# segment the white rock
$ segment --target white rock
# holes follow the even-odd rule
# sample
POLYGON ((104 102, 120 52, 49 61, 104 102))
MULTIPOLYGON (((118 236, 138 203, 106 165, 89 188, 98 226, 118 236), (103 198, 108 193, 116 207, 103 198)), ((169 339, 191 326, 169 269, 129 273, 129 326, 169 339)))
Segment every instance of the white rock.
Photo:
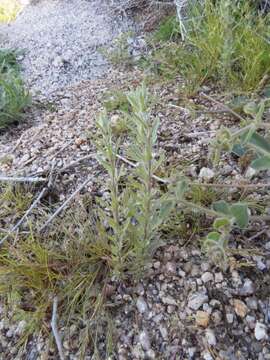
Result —
POLYGON ((267 328, 263 323, 257 322, 256 323, 254 332, 255 336, 255 337, 258 341, 262 340, 267 339, 267 328))
POLYGON ((204 167, 200 170, 199 177, 199 178, 206 179, 204 180, 209 180, 213 178, 214 178, 215 174, 213 170, 212 170, 208 168, 204 167))
POLYGON ((206 339, 208 344, 211 346, 215 346, 217 342, 216 341, 216 337, 214 331, 210 329, 207 329, 205 332, 206 339))
POLYGON ((248 167, 247 171, 246 169, 245 177, 249 179, 250 179, 256 174, 256 170, 251 167, 248 167))
POLYGON ((199 292, 193 294, 189 297, 188 306, 189 308, 193 310, 198 310, 202 305, 208 301, 208 296, 206 294, 199 292))
POLYGON ((14 333, 13 329, 11 328, 7 331, 6 336, 6 337, 10 338, 13 337, 14 333))
POLYGON ((206 360, 214 360, 212 356, 209 352, 205 352, 203 355, 203 359, 206 360))
POLYGON ((163 339, 166 340, 168 339, 168 332, 167 327, 163 324, 162 323, 159 327, 159 330, 161 334, 163 339))
POLYGON ((249 279, 246 279, 243 286, 240 290, 241 295, 246 296, 251 295, 253 294, 255 290, 253 282, 249 279))
POLYGON ((148 306, 146 302, 142 296, 140 296, 137 300, 136 305, 138 310, 141 314, 145 313, 148 309, 148 306))
POLYGON ((213 274, 209 272, 205 272, 201 277, 202 281, 205 283, 209 282, 214 280, 214 278, 213 274))
POLYGON ((56 56, 53 61, 52 63, 54 67, 61 67, 63 65, 64 61, 62 57, 60 56, 56 56))
POLYGON ((147 351, 146 356, 147 354, 147 359, 151 360, 155 360, 156 359, 156 355, 154 351, 154 350, 151 349, 147 351))

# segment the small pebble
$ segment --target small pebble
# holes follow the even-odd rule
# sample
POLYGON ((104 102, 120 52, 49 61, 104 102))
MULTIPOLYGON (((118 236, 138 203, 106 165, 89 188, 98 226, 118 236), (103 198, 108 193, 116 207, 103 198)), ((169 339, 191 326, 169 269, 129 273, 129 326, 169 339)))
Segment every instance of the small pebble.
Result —
POLYGON ((209 324, 210 318, 208 313, 204 311, 197 311, 195 321, 196 319, 196 324, 199 326, 206 328, 209 324))
POLYGON ((233 301, 235 313, 240 317, 243 318, 245 317, 248 311, 248 308, 244 302, 238 299, 234 299, 233 301))
POLYGON ((215 346, 216 344, 217 343, 215 334, 213 330, 211 329, 207 329, 205 332, 206 339, 208 344, 211 346, 215 346))
POLYGON ((137 300, 136 305, 138 310, 141 314, 145 313, 148 309, 148 306, 144 298, 140 296, 137 300))

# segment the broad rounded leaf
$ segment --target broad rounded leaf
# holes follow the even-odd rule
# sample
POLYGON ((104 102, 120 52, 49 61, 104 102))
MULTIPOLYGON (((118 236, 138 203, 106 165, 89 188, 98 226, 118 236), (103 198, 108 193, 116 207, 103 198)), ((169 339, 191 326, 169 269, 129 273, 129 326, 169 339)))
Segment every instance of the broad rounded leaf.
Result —
POLYGON ((248 216, 248 208, 246 204, 242 204, 238 203, 240 204, 235 204, 230 207, 230 211, 234 218, 237 225, 241 228, 245 228, 248 224, 249 219, 248 216))
POLYGON ((269 170, 270 168, 270 156, 265 156, 260 158, 259 158, 253 161, 252 160, 251 167, 254 169, 258 171, 261 170, 269 170))
POLYGON ((214 224, 213 222, 213 227, 217 230, 226 229, 230 228, 231 224, 231 223, 230 219, 226 218, 222 217, 224 218, 219 218, 215 219, 214 224))
POLYGON ((226 215, 230 215, 230 210, 229 206, 227 202, 223 200, 219 201, 213 203, 213 208, 215 211, 226 215))

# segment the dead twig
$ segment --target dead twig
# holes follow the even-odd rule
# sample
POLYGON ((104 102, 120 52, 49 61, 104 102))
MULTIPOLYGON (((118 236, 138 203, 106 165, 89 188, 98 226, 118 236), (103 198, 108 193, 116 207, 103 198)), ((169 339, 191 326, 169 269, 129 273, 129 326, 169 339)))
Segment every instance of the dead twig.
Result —
POLYGON ((65 359, 63 351, 62 346, 61 338, 57 327, 57 315, 58 299, 56 295, 53 300, 53 309, 51 322, 51 326, 53 334, 57 347, 59 355, 61 360, 63 360, 65 359))
MULTIPOLYGON (((117 155, 117 159, 118 158, 127 164, 135 168, 140 164, 136 164, 132 162, 120 155, 117 155)), ((169 184, 170 182, 170 180, 164 179, 159 177, 155 175, 153 175, 153 179, 154 179, 160 182, 165 184, 169 184)))
POLYGON ((40 177, 15 177, 1 176, 0 174, 0 182, 20 182, 33 183, 46 182, 47 180, 47 179, 40 177))
POLYGON ((255 239, 261 235, 263 235, 266 231, 266 229, 264 229, 260 231, 254 235, 248 238, 248 241, 251 241, 255 239))

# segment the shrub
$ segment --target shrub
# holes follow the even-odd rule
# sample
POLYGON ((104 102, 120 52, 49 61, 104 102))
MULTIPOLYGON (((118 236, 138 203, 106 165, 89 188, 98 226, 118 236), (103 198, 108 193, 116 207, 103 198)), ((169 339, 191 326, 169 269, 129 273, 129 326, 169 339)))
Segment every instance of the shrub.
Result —
POLYGON ((20 69, 16 59, 18 53, 13 51, 1 49, 0 52, 0 130, 6 127, 10 124, 22 119, 24 115, 24 109, 31 103, 31 98, 28 92, 25 88, 22 80, 19 73, 20 69))

